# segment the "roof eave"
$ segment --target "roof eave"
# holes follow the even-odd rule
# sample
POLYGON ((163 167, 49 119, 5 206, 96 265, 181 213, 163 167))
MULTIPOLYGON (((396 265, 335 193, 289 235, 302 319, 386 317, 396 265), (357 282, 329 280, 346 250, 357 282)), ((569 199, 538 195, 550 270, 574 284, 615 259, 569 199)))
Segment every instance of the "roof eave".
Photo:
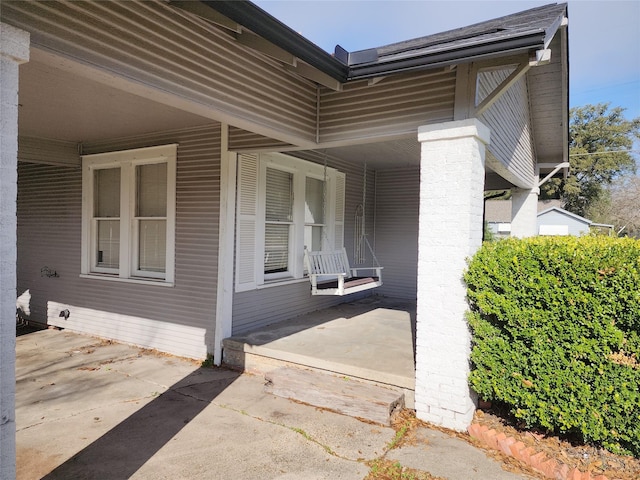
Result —
POLYGON ((310 41, 251 2, 244 0, 201 0, 201 2, 268 41, 282 48, 327 75, 340 82, 345 82, 348 77, 348 67, 344 64, 310 41))
POLYGON ((387 61, 381 61, 374 63, 351 66, 349 74, 349 80, 355 80, 423 69, 439 67, 477 60, 502 56, 507 56, 544 48, 545 42, 545 32, 536 31, 532 34, 489 43, 472 45, 465 47, 421 55, 417 55, 397 60, 387 61))

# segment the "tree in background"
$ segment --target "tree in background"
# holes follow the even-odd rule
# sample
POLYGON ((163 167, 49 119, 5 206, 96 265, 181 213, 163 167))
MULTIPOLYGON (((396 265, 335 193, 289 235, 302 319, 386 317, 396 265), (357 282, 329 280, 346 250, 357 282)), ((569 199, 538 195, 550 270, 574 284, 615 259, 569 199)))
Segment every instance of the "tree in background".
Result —
POLYGON ((606 187, 621 176, 635 173, 636 164, 630 152, 635 139, 640 139, 640 118, 625 120, 624 109, 620 107, 610 108, 608 103, 573 108, 570 110, 569 145, 570 174, 567 179, 552 179, 542 187, 542 198, 559 198, 564 201, 564 209, 582 216, 589 216, 590 208, 599 201, 606 200, 606 187))
POLYGON ((590 208, 590 219, 596 222, 613 224, 616 232, 620 235, 634 237, 640 239, 640 176, 624 176, 614 181, 605 191, 601 196, 590 208))

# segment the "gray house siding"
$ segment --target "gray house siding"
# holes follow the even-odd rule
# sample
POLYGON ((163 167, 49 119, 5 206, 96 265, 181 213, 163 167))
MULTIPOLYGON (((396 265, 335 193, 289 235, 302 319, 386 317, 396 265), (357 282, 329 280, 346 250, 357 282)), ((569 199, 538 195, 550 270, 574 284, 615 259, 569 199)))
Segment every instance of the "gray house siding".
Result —
POLYGON ((422 125, 453 120, 456 75, 454 70, 436 70, 383 79, 378 83, 370 85, 367 81, 363 81, 345 85, 342 91, 337 92, 326 89, 321 89, 320 102, 319 133, 321 142, 333 142, 357 138, 370 138, 374 135, 386 135, 413 134, 422 125))
POLYGON ((420 175, 419 168, 405 168, 400 169, 377 171, 376 176, 376 255, 384 268, 383 272, 384 284, 376 292, 386 296, 409 299, 416 299, 417 292, 418 224, 420 175))
POLYGON ((227 31, 211 24, 164 1, 126 2, 46 2, 2 1, 3 21, 32 32, 31 47, 64 54, 89 65, 100 65, 125 79, 136 78, 130 89, 141 87, 140 94, 162 97, 166 92, 174 93, 185 102, 184 106, 204 115, 215 110, 226 112, 228 123, 234 118, 265 130, 309 141, 315 140, 317 91, 315 84, 287 71, 280 63, 242 45, 227 31))
POLYGON ((175 287, 135 284, 80 277, 81 223, 82 185, 80 168, 21 163, 19 170, 18 209, 18 275, 20 292, 30 288, 32 296, 32 320, 70 329, 193 357, 203 357, 213 342, 216 304, 220 170, 220 126, 214 125, 201 128, 161 133, 85 146, 84 153, 96 153, 172 143, 178 143, 176 194, 175 287), (58 277, 47 277, 40 273, 44 266, 57 272, 58 277), (59 310, 67 307, 71 314, 68 320, 58 316, 59 310))
MULTIPOLYGON (((491 128, 491 141, 487 148, 488 153, 487 160, 488 166, 500 174, 506 173, 505 178, 517 182, 520 187, 532 187, 535 175, 535 154, 533 146, 527 87, 527 83, 524 76, 509 89, 481 116, 481 120, 491 128)), ((488 95, 504 80, 509 76, 511 70, 495 70, 486 72, 480 72, 478 76, 478 93, 480 101, 488 95)))

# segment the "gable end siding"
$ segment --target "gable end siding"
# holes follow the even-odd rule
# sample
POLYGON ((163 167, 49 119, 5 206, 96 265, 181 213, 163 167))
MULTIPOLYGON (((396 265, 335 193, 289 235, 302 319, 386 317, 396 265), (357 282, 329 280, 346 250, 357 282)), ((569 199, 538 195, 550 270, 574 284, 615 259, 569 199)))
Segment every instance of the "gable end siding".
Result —
MULTIPOLYGON (((481 121, 491 128, 491 141, 487 148, 488 152, 487 159, 488 166, 500 174, 502 169, 506 170, 511 178, 506 179, 510 181, 515 180, 519 182, 519 186, 525 187, 533 185, 535 173, 535 158, 529 110, 527 82, 524 76, 509 89, 480 117, 481 121), (491 164, 492 161, 500 164, 491 164)), ((478 90, 480 98, 484 98, 496 88, 511 72, 507 70, 496 70, 488 72, 483 72, 479 75, 478 90)))

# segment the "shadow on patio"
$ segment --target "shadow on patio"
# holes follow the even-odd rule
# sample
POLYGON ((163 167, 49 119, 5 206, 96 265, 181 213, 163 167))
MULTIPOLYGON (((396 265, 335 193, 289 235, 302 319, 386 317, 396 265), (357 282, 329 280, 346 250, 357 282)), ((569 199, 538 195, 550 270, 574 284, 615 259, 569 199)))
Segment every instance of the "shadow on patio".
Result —
POLYGON ((129 478, 175 437, 178 433, 239 377, 239 372, 199 368, 175 384, 106 433, 45 476, 45 480, 80 478, 129 478))

